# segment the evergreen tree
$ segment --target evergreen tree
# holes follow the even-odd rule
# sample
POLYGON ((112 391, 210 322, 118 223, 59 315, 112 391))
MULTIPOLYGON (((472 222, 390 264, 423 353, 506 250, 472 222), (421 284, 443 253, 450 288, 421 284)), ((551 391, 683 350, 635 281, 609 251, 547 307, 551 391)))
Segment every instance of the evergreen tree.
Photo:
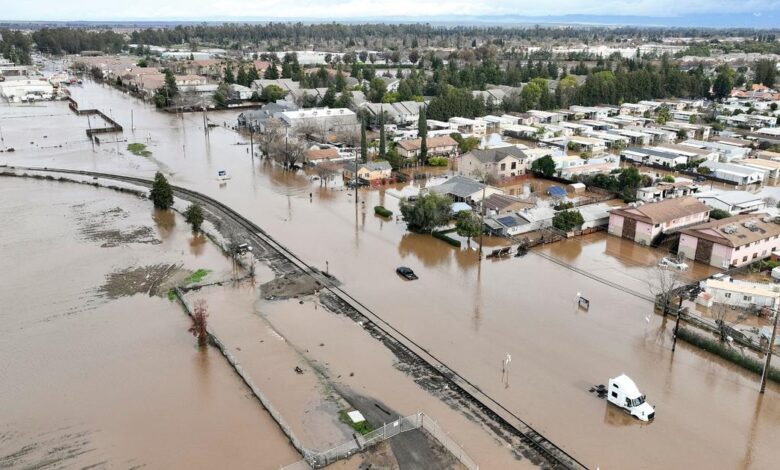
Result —
POLYGON ((224 82, 230 84, 235 83, 235 78, 231 66, 228 66, 224 68, 224 82))
POLYGON ((249 85, 248 76, 243 64, 239 65, 237 74, 236 79, 236 83, 243 86, 247 86, 249 85))
POLYGON ((420 113, 418 123, 418 135, 421 140, 420 155, 419 160, 424 163, 427 159, 427 128, 426 109, 424 105, 420 109, 420 113))
POLYGON ((265 79, 274 80, 279 78, 278 68, 277 70, 276 62, 274 60, 265 71, 263 77, 265 79))
POLYGON ((172 188, 165 177, 161 172, 157 172, 150 192, 150 196, 155 208, 159 209, 166 210, 172 207, 174 201, 172 188))
POLYGON ((366 126, 365 119, 361 119, 361 135, 360 150, 360 154, 362 162, 367 162, 367 153, 368 145, 367 147, 366 126))
POLYGON ((380 111, 379 125, 380 127, 379 152, 379 160, 386 160, 386 143, 384 119, 384 112, 380 111))
POLYGON ((185 221, 191 225, 193 233, 197 233, 200 232, 201 228, 204 218, 202 207, 197 203, 192 203, 187 209, 184 214, 185 218, 185 221))

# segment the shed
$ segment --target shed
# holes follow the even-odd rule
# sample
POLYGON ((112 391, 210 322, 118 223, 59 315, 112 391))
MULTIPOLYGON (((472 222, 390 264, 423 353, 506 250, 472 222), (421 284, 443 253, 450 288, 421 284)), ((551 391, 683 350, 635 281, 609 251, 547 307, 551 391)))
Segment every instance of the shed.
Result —
POLYGON ((585 192, 587 186, 583 183, 577 182, 576 183, 572 183, 567 186, 571 189, 572 193, 581 193, 585 192))

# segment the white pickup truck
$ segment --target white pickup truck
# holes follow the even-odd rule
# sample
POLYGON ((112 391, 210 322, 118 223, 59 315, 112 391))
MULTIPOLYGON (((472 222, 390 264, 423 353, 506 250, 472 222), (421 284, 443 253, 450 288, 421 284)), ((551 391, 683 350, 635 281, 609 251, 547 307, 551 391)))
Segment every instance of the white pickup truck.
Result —
POLYGON ((610 379, 608 384, 607 393, 607 401, 621 408, 633 416, 643 421, 649 421, 655 418, 655 413, 654 407, 647 403, 645 395, 641 394, 634 381, 623 373, 620 376, 610 379))

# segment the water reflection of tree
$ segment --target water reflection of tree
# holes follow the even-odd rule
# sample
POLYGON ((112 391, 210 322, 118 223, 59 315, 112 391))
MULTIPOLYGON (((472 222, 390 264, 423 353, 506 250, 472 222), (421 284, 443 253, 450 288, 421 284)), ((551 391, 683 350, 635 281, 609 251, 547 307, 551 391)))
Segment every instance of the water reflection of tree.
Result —
POLYGON ((205 249, 206 241, 206 237, 201 233, 193 235, 193 237, 189 241, 190 253, 197 257, 202 255, 205 249))
POLYGON ((427 234, 421 234, 407 233, 402 236, 398 246, 398 252, 403 257, 414 255, 425 267, 432 267, 449 264, 454 260, 455 262, 464 272, 475 267, 479 262, 477 254, 471 250, 463 250, 453 247, 442 241, 438 240, 427 234))
POLYGON ((176 224, 176 215, 174 211, 166 210, 161 210, 155 209, 152 213, 152 217, 160 237, 164 239, 169 238, 173 232, 176 224))

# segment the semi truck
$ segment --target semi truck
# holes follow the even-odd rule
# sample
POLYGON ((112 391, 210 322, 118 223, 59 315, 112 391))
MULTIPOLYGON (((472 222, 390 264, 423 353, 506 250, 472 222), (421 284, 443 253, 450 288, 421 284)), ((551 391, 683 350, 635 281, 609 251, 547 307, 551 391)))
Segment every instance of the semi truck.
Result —
POLYGON ((617 406, 638 419, 645 422, 653 420, 655 416, 655 408, 646 402, 646 396, 641 393, 633 380, 623 373, 617 377, 609 379, 607 393, 607 401, 617 406))

